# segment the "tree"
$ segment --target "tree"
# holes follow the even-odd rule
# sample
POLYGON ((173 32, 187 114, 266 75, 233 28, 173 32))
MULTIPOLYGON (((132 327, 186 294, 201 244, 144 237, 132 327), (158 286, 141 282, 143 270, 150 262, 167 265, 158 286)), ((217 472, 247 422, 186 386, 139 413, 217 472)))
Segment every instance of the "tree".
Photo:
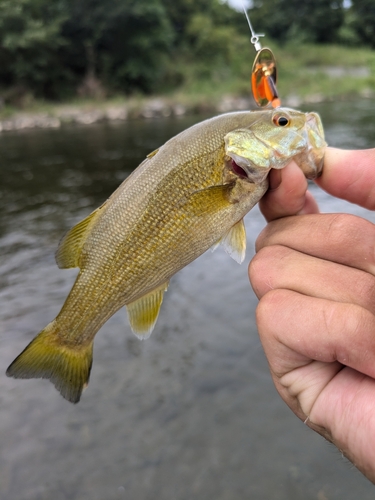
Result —
POLYGON ((129 91, 136 88, 140 91, 149 92, 154 91, 163 75, 165 64, 173 38, 172 27, 163 4, 158 0, 112 0, 118 4, 108 16, 108 23, 99 46, 100 52, 100 62, 104 78, 116 89, 124 91, 129 91))
POLYGON ((254 7, 250 12, 254 28, 259 32, 265 32, 275 39, 281 41, 294 40, 298 41, 303 40, 320 43, 328 43, 336 40, 338 31, 344 20, 343 0, 305 0, 302 2, 299 0, 253 0, 254 7))
POLYGON ((220 0, 0 0, 0 88, 21 86, 37 96, 56 99, 68 97, 80 91, 85 95, 100 95, 104 88, 111 92, 154 92, 182 81, 196 70, 195 74, 211 76, 213 71, 217 71, 219 78, 226 74, 234 59, 240 64, 240 56, 247 41, 242 34, 249 38, 245 18, 220 0))
POLYGON ((216 37, 220 39, 224 29, 246 32, 246 22, 243 14, 234 10, 220 0, 162 0, 175 33, 174 46, 185 51, 192 51, 194 55, 197 55, 195 51, 201 56, 205 54, 203 44, 210 53, 209 57, 213 56, 210 44, 214 47, 217 43, 216 37))
POLYGON ((161 72, 163 65, 161 60, 167 52, 172 36, 171 28, 162 5, 156 0, 69 0, 69 9, 71 14, 63 27, 63 36, 70 40, 69 55, 70 64, 74 64, 74 70, 84 81, 100 79, 106 84, 118 90, 129 91, 136 86, 142 91, 151 91, 161 72))
POLYGON ((66 43, 61 34, 61 27, 68 15, 63 0, 57 0, 53 2, 46 0, 0 0, 0 79, 3 84, 13 85, 18 84, 29 88, 33 88, 36 93, 50 97, 54 97, 57 86, 69 81, 72 75, 62 67, 56 57, 56 53, 63 49, 66 43))
POLYGON ((375 2, 372 0, 352 0, 352 4, 351 9, 355 17, 353 22, 354 28, 360 39, 362 41, 367 44, 369 44, 373 47, 375 47, 375 2))
POLYGON ((76 93, 77 88, 85 89, 86 95, 94 94, 100 87, 101 80, 110 88, 125 91, 130 91, 136 88, 140 91, 152 91, 163 74, 164 60, 167 56, 173 36, 169 19, 160 0, 53 0, 0 0, 0 84, 4 86, 21 86, 38 96, 50 98, 59 98, 76 93))

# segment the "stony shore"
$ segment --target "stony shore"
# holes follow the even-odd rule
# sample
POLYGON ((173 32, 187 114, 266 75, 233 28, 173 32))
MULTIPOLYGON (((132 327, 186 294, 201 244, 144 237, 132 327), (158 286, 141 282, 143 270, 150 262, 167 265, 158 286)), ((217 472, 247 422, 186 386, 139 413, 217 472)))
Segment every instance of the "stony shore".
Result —
MULTIPOLYGON (((158 117, 181 116, 201 112, 207 112, 220 113, 250 109, 254 109, 254 104, 252 98, 225 96, 217 103, 209 103, 202 101, 187 105, 164 98, 154 98, 136 103, 130 100, 113 103, 69 105, 58 105, 49 107, 47 112, 35 112, 29 111, 17 112, 7 118, 0 119, 0 132, 37 128, 58 128, 69 124, 88 125, 100 122, 122 121, 135 118, 143 118, 147 119, 158 117)), ((297 107, 303 103, 298 97, 290 97, 283 100, 283 105, 291 107, 297 107)), ((319 94, 310 97, 303 102, 315 103, 323 101, 325 97, 319 94)))
MULTIPOLYGON (((69 124, 88 125, 100 122, 122 121, 133 118, 150 118, 175 116, 203 112, 224 113, 230 111, 239 111, 254 108, 253 100, 249 98, 226 96, 218 103, 207 103, 202 101, 186 105, 182 103, 162 98, 155 98, 136 103, 132 101, 125 101, 96 105, 95 103, 78 105, 61 105, 51 106, 48 111, 38 112, 27 111, 17 112, 8 118, 0 119, 0 132, 38 128, 58 128, 69 124)), ((284 100, 284 105, 297 106, 302 103, 297 98, 284 100)), ((315 96, 315 102, 322 100, 322 96, 315 96)))
POLYGON ((127 101, 99 104, 61 105, 51 106, 48 111, 38 112, 29 111, 17 112, 8 118, 0 119, 0 132, 37 128, 58 128, 67 124, 89 125, 100 122, 122 121, 134 118, 146 118, 180 116, 202 111, 223 112, 231 110, 249 109, 251 105, 250 99, 226 97, 217 105, 202 103, 196 103, 188 105, 162 98, 155 98, 139 102, 127 101))

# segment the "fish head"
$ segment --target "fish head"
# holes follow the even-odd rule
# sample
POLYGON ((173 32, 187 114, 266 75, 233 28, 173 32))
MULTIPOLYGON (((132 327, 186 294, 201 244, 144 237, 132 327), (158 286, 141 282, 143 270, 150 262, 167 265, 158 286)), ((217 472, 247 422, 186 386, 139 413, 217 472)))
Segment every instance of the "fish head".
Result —
POLYGON ((323 164, 323 158, 326 145, 323 128, 319 115, 315 113, 306 113, 286 108, 279 108, 275 110, 254 112, 258 115, 249 126, 229 132, 225 137, 225 151, 231 165, 231 169, 238 175, 245 177, 251 182, 259 183, 263 182, 271 168, 280 169, 286 166, 293 158, 308 178, 317 177, 321 172, 323 164))

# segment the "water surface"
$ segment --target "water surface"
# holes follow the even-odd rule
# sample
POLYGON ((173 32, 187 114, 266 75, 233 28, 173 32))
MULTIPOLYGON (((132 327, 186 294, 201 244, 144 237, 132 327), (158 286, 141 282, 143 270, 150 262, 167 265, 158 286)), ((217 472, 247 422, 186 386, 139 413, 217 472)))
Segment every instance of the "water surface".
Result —
MULTIPOLYGON (((158 323, 149 341, 141 342, 131 333, 124 310, 119 311, 102 329, 96 338, 93 369, 90 384, 79 405, 72 405, 62 399, 51 384, 44 380, 21 381, 5 378, 5 368, 37 332, 56 316, 74 280, 76 270, 58 270, 54 260, 54 252, 63 233, 104 201, 138 163, 167 139, 203 117, 189 117, 67 128, 59 130, 32 130, 0 135, 0 230, 0 443, 0 499, 35 500, 110 500, 114 499, 161 500, 216 500, 373 499, 374 487, 344 459, 336 449, 304 426, 281 401, 273 387, 257 334, 254 316, 257 301, 248 283, 246 264, 239 266, 220 249, 205 254, 173 278, 164 302, 158 323)), ((375 101, 336 103, 313 106, 322 116, 330 145, 348 148, 372 147, 375 143, 375 101)), ((375 222, 374 214, 329 196, 311 186, 324 212, 351 212, 375 222)), ((246 218, 248 241, 247 264, 253 255, 254 242, 265 223, 256 207, 246 218)))

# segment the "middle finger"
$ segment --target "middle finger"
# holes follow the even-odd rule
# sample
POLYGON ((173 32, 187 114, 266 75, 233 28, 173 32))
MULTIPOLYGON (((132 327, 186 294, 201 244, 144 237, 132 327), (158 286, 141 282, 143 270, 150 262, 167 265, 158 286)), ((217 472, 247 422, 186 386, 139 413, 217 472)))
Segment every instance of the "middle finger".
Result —
POLYGON ((362 218, 347 214, 313 214, 280 219, 269 223, 259 236, 256 242, 257 251, 264 247, 272 245, 282 245, 316 257, 336 262, 363 270, 375 275, 375 225, 362 218))
POLYGON ((375 315, 375 277, 371 274, 362 270, 308 255, 281 245, 274 245, 262 248, 250 263, 249 270, 250 280, 256 295, 260 298, 272 289, 289 289, 305 295, 345 303, 352 303, 365 308, 375 315))

